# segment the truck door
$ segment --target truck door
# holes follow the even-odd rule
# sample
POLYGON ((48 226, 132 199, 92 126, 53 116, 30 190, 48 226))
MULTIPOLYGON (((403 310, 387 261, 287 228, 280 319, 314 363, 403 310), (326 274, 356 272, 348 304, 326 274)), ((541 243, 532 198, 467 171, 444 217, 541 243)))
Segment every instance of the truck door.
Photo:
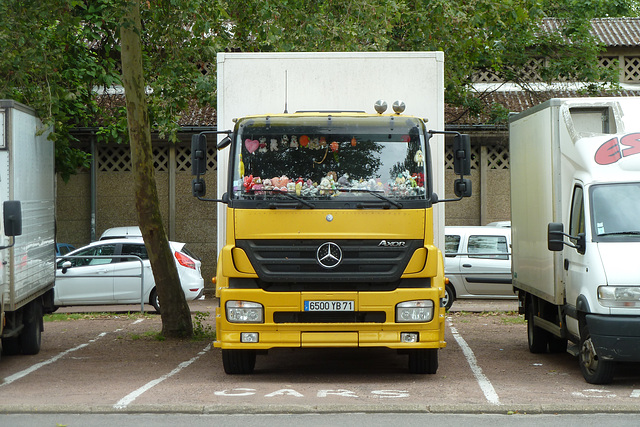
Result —
MULTIPOLYGON (((563 251, 564 255, 565 296, 567 303, 572 306, 576 305, 577 298, 580 292, 580 284, 585 282, 587 271, 585 255, 579 253, 576 249, 565 246, 563 251)), ((585 233, 585 214, 584 191, 582 186, 576 185, 573 191, 568 233, 573 236, 577 236, 580 233, 585 233)), ((571 239, 572 244, 576 244, 576 239, 571 239)))

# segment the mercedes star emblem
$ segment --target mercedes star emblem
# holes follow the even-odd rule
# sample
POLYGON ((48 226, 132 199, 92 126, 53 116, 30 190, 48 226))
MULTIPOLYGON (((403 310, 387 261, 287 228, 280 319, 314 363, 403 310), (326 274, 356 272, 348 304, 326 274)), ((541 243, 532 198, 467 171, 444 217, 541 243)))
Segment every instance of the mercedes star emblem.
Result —
POLYGON ((317 252, 317 260, 320 265, 325 268, 329 269, 337 267, 340 263, 342 259, 342 252, 340 248, 336 243, 331 242, 327 242, 318 247, 317 252))

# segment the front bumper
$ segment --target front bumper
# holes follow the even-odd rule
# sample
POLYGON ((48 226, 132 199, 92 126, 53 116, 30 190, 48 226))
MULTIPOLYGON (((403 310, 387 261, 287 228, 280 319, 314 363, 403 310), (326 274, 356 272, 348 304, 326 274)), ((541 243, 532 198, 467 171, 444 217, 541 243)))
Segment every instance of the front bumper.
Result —
POLYGON ((433 348, 444 348, 446 344, 444 337, 444 328, 445 308, 440 306, 440 289, 404 289, 391 292, 377 292, 311 293, 302 292, 278 293, 255 290, 221 289, 220 305, 216 316, 217 338, 213 345, 226 349, 253 349, 262 350, 281 347, 384 347, 398 349, 433 348), (355 312, 385 312, 384 321, 302 323, 275 321, 278 317, 278 313, 302 313, 305 300, 328 300, 355 300, 355 312), (263 324, 233 323, 227 321, 224 311, 226 300, 243 300, 261 303, 265 308, 263 324), (431 299, 435 302, 432 321, 421 323, 395 323, 395 307, 397 303, 417 299, 431 299), (241 337, 242 332, 258 333, 259 341, 254 343, 242 342, 241 337), (401 333, 417 333, 419 338, 416 342, 402 342, 401 333))
POLYGON ((597 353, 601 357, 606 360, 626 362, 640 362, 640 316, 608 316, 591 314, 587 314, 586 317, 587 326, 597 353))

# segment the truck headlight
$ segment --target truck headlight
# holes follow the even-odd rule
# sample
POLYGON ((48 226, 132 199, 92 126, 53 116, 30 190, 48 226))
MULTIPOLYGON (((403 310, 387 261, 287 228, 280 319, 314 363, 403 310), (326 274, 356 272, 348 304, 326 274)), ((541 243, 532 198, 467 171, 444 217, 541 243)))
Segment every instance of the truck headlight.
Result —
POLYGON ((226 302, 226 316, 228 321, 234 323, 263 323, 264 319, 264 309, 262 305, 258 303, 246 301, 231 300, 226 302))
POLYGON ((409 323, 428 322, 432 320, 434 311, 434 304, 432 300, 416 300, 412 301, 408 301, 400 303, 396 305, 396 323, 409 323))
POLYGON ((598 299, 600 304, 606 307, 640 307, 640 287, 627 286, 629 287, 621 286, 600 286, 598 289, 598 299))

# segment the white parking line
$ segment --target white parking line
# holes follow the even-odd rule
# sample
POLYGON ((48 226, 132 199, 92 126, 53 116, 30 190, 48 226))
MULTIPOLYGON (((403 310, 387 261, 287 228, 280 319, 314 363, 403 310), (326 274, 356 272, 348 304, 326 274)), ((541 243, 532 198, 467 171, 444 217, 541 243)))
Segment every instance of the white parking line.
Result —
POLYGON ((464 339, 460 335, 457 330, 452 324, 450 320, 446 320, 454 337, 461 348, 474 375, 481 389, 489 403, 496 405, 500 405, 499 398, 488 378, 483 374, 482 369, 478 366, 476 357, 473 352, 464 339))
POLYGON ((194 362, 211 349, 211 344, 209 344, 193 358, 187 361, 180 363, 177 368, 165 375, 149 382, 133 392, 124 397, 113 406, 114 409, 124 409, 138 397, 158 384, 176 374, 194 362))
POLYGON ((55 362, 68 354, 86 347, 90 344, 103 337, 108 333, 104 332, 93 339, 86 343, 82 344, 70 349, 63 352, 45 361, 36 364, 22 371, 16 373, 8 377, 6 377, 0 387, 7 385, 19 379, 20 379, 44 366, 48 365, 55 362))

